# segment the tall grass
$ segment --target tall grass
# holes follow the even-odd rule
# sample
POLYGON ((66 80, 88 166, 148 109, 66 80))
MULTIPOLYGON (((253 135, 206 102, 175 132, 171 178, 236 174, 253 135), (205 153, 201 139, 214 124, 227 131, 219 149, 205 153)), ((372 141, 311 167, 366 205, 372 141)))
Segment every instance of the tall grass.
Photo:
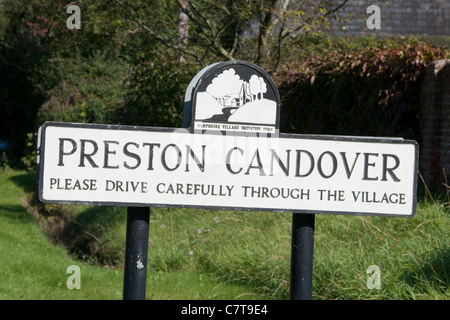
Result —
MULTIPOLYGON (((317 299, 446 299, 450 297, 448 290, 450 265, 450 244, 448 237, 450 222, 448 210, 436 203, 420 203, 417 215, 413 219, 397 218, 321 215, 316 217, 313 284, 313 297, 317 299), (381 289, 369 289, 367 283, 369 276, 367 270, 372 264, 380 267, 381 289)), ((181 269, 208 272, 226 281, 251 285, 264 296, 277 299, 288 299, 289 292, 291 214, 275 213, 159 209, 152 211, 149 256, 149 268, 168 272, 181 269)))

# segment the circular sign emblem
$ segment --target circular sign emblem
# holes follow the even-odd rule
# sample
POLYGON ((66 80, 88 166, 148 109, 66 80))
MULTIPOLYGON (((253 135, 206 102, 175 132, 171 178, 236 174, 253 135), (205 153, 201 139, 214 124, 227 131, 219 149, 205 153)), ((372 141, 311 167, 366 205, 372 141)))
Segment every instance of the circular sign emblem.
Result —
POLYGON ((190 113, 185 104, 185 111, 190 117, 190 124, 185 114, 184 126, 196 130, 214 130, 239 132, 276 133, 279 128, 279 113, 280 99, 278 91, 271 77, 260 67, 244 61, 231 61, 213 64, 203 69, 191 82, 186 93, 186 101, 190 107, 190 113))

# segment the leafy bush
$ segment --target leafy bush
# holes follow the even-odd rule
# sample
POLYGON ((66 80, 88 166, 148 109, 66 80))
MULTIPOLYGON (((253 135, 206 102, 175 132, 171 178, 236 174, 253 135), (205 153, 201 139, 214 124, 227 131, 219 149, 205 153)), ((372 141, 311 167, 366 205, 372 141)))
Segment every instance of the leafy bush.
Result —
POLYGON ((7 152, 12 164, 17 164, 25 146, 28 132, 33 131, 34 119, 37 111, 45 99, 45 90, 48 84, 43 76, 47 71, 43 68, 43 64, 49 53, 44 50, 41 33, 36 30, 32 24, 26 24, 26 17, 29 13, 25 7, 22 14, 12 15, 6 20, 6 12, 13 9, 0 2, 0 19, 4 25, 0 39, 0 137, 10 142, 7 152), (6 7, 8 10, 3 11, 6 7))
MULTIPOLYGON (((375 41, 368 47, 353 47, 339 43, 334 48, 330 46, 322 52, 310 52, 309 56, 303 60, 291 61, 279 67, 274 76, 279 88, 282 99, 281 118, 282 131, 302 133, 383 136, 397 136, 420 140, 419 127, 419 93, 424 70, 431 61, 450 56, 449 52, 418 41, 388 41, 384 44, 380 44, 375 41)), ((359 40, 352 40, 353 44, 359 40)))
POLYGON ((117 114, 117 122, 125 124, 166 127, 181 127, 182 119, 184 95, 188 84, 198 71, 198 65, 186 63, 187 64, 180 64, 175 57, 170 57, 169 53, 163 52, 155 57, 149 57, 144 61, 139 61, 133 67, 129 78, 127 81, 127 95, 125 103, 117 114))
POLYGON ((111 59, 107 59, 101 54, 96 54, 95 56, 87 59, 59 58, 52 59, 48 66, 53 70, 51 77, 59 83, 52 88, 46 91, 47 100, 42 102, 40 108, 34 113, 26 130, 33 131, 27 133, 24 128, 19 128, 27 134, 22 139, 25 143, 22 148, 21 163, 28 169, 35 169, 37 132, 38 127, 47 121, 54 121, 88 123, 115 123, 117 109, 123 105, 125 91, 123 83, 127 68, 126 64, 118 60, 112 63, 111 59))
POLYGON ((33 150, 35 144, 29 137, 30 132, 35 133, 42 122, 48 120, 76 121, 81 122, 108 121, 113 100, 119 102, 119 81, 114 81, 125 73, 124 63, 118 61, 118 44, 116 31, 120 30, 120 21, 114 17, 115 10, 105 10, 105 4, 102 0, 83 5, 83 31, 67 29, 65 20, 67 1, 57 0, 45 3, 39 0, 2 0, 0 4, 0 76, 0 138, 9 140, 10 146, 7 151, 10 161, 15 166, 32 166, 33 150))
POLYGON ((92 57, 87 59, 65 58, 57 58, 53 60, 54 67, 57 71, 57 77, 60 82, 55 87, 48 91, 49 99, 43 104, 38 113, 37 117, 37 121, 39 125, 46 121, 59 121, 89 123, 107 123, 111 122, 117 108, 123 102, 124 90, 123 81, 127 71, 127 65, 119 60, 108 59, 102 54, 97 53, 92 57))

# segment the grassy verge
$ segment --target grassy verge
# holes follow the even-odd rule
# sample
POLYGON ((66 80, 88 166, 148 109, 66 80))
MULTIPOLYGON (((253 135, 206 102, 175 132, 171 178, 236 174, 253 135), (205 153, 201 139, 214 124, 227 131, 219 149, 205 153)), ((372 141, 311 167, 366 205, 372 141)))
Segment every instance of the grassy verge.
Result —
MULTIPOLYGON (((290 254, 291 214, 285 213, 272 213, 152 208, 150 222, 147 297, 151 299, 288 299, 290 254)), ((449 299, 450 245, 448 234, 450 227, 450 214, 448 204, 436 201, 431 203, 421 201, 416 216, 410 219, 398 218, 320 215, 316 216, 313 299, 449 299), (368 289, 371 274, 367 269, 375 264, 379 269, 380 288, 368 289)), ((46 216, 40 218, 40 225, 51 231, 55 217, 66 216, 67 220, 58 240, 70 239, 68 251, 85 261, 76 260, 67 254, 61 246, 51 246, 34 219, 21 205, 19 197, 26 191, 32 190, 33 175, 20 172, 0 174, 0 216, 2 228, 0 235, 0 256, 2 267, 0 277, 7 280, 0 284, 1 298, 21 297, 40 298, 110 299, 121 298, 126 213, 124 208, 112 207, 69 206, 60 208, 46 207, 46 216), (67 290, 65 283, 68 275, 64 272, 69 264, 79 265, 82 270, 82 290, 67 290), (28 294, 18 294, 29 289, 28 294)))
MULTIPOLYGON (((48 206, 45 215, 38 216, 27 204, 26 198, 33 189, 35 181, 34 174, 7 170, 0 172, 0 263, 0 299, 32 299, 59 300, 70 299, 109 300, 122 298, 123 278, 123 257, 125 233, 125 211, 114 207, 100 207, 72 206, 65 208, 54 206, 48 206), (72 273, 67 273, 67 268, 73 265, 78 266, 80 270, 81 289, 68 289, 67 282, 72 273)), ((148 271, 147 299, 260 299, 264 298, 249 286, 226 282, 207 272, 194 272, 190 269, 171 270, 152 266, 148 271)))
POLYGON ((118 270, 106 269, 99 265, 91 265, 72 258, 68 255, 64 248, 52 245, 36 222, 35 218, 24 208, 20 198, 24 196, 23 188, 10 180, 19 176, 24 173, 8 172, 2 172, 0 177, 0 299, 116 299, 121 298, 121 275, 118 270), (68 289, 66 283, 72 273, 66 273, 67 268, 72 265, 80 267, 81 283, 81 289, 68 289))
MULTIPOLYGON (((395 218, 321 215, 316 217, 316 236, 315 240, 313 294, 315 299, 449 299, 450 245, 448 235, 450 220, 448 209, 439 204, 420 203, 417 215, 413 219, 395 218), (378 266, 380 271, 380 289, 368 289, 369 274, 367 270, 373 265, 378 266)), ((225 281, 251 285, 264 296, 274 299, 287 299, 289 295, 289 282, 291 214, 218 211, 190 211, 168 209, 154 211, 152 219, 149 267, 167 271, 185 269, 212 273, 225 281)))

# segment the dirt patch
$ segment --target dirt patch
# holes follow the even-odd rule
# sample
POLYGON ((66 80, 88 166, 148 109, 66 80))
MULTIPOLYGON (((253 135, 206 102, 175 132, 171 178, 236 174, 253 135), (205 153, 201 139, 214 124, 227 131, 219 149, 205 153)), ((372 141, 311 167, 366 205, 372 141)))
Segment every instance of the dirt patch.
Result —
POLYGON ((122 258, 110 253, 108 248, 102 243, 98 236, 93 233, 88 231, 88 226, 83 222, 77 216, 72 214, 65 206, 54 204, 44 204, 36 200, 35 194, 30 194, 26 197, 21 198, 21 202, 28 212, 34 216, 39 226, 44 230, 46 235, 52 244, 64 247, 69 253, 78 259, 92 263, 98 263, 106 267, 118 268, 122 267, 122 258))

